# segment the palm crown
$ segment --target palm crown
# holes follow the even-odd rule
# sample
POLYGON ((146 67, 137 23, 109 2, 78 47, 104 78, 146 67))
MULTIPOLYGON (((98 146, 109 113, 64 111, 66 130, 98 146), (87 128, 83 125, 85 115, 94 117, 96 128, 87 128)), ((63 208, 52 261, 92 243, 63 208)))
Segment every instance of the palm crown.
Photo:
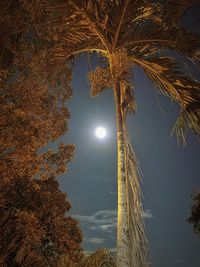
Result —
POLYGON ((111 82, 121 81, 126 87, 124 98, 127 105, 132 112, 135 108, 133 93, 133 88, 131 76, 131 68, 135 65, 140 66, 161 92, 178 102, 180 106, 180 115, 175 127, 177 135, 185 139, 184 131, 188 125, 191 128, 197 133, 199 133, 199 106, 200 94, 199 83, 187 74, 185 68, 185 64, 178 63, 178 57, 169 51, 174 51, 190 59, 194 63, 199 63, 200 57, 200 37, 197 33, 193 33, 183 28, 180 23, 181 17, 185 10, 196 1, 187 0, 183 1, 168 1, 164 4, 156 4, 152 1, 132 0, 115 0, 111 1, 101 0, 86 0, 82 1, 74 0, 70 1, 59 0, 55 1, 44 1, 44 9, 49 12, 50 20, 49 20, 52 37, 56 43, 56 47, 51 52, 51 63, 60 63, 81 53, 86 52, 97 52, 103 57, 107 59, 103 67, 99 67, 89 76, 92 87, 92 96, 106 88, 111 88, 111 82))

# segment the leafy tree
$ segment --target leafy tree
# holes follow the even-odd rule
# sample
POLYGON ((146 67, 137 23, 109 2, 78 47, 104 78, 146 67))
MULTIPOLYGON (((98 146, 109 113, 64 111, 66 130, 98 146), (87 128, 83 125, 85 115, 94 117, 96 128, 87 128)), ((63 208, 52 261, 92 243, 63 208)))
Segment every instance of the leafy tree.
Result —
POLYGON ((12 266, 17 263, 21 266, 36 266, 40 267, 45 266, 57 266, 60 255, 67 254, 70 259, 76 262, 80 260, 81 256, 81 250, 80 245, 81 239, 81 232, 77 225, 77 221, 66 215, 71 206, 66 198, 66 194, 62 193, 59 189, 58 182, 52 177, 45 180, 28 179, 25 177, 21 177, 2 183, 1 181, 1 189, 0 198, 6 200, 3 207, 1 207, 0 212, 1 219, 0 222, 0 255, 1 265, 12 266))
POLYGON ((41 153, 39 151, 48 141, 55 140, 66 131, 66 121, 68 114, 64 108, 59 111, 58 105, 60 105, 59 100, 52 95, 48 93, 47 86, 42 87, 30 80, 23 79, 22 81, 9 85, 2 89, 0 98, 1 104, 1 131, 0 168, 1 172, 0 193, 0 224, 1 232, 0 243, 1 251, 0 256, 1 266, 48 266, 56 266, 59 256, 66 253, 73 260, 78 261, 81 256, 81 250, 80 246, 81 238, 81 233, 76 221, 70 217, 66 217, 66 212, 69 211, 70 205, 65 196, 59 189, 55 177, 66 170, 66 164, 72 158, 74 151, 74 145, 65 145, 61 143, 57 152, 51 150, 41 153))
POLYGON ((101 0, 72 0, 68 1, 58 0, 28 1, 20 1, 22 10, 26 10, 32 18, 32 22, 36 25, 36 35, 41 37, 44 43, 49 45, 48 52, 44 54, 44 60, 48 63, 45 69, 49 74, 55 65, 61 68, 82 53, 98 53, 103 62, 97 69, 89 74, 89 78, 91 85, 91 95, 95 96, 105 89, 112 88, 116 106, 118 161, 118 215, 117 238, 117 266, 148 266, 148 260, 146 246, 146 241, 141 214, 142 209, 140 188, 138 175, 137 162, 130 142, 126 125, 126 117, 128 112, 136 112, 136 103, 134 95, 134 77, 131 70, 137 65, 142 68, 146 74, 155 84, 157 89, 177 102, 180 106, 180 112, 179 117, 175 125, 174 131, 184 144, 186 142, 185 131, 188 128, 199 134, 199 118, 200 114, 199 110, 200 96, 199 83, 188 74, 185 68, 185 64, 181 64, 179 54, 183 57, 198 63, 200 58, 200 39, 198 34, 190 32, 181 25, 181 18, 187 8, 195 2, 190 0, 180 1, 156 1, 130 0, 115 0, 111 1, 101 0))
POLYGON ((190 216, 187 221, 192 225, 193 225, 194 232, 199 236, 200 236, 200 193, 196 194, 198 195, 193 196, 193 204, 191 209, 191 213, 190 216))
MULTIPOLYGON (((25 7, 26 2, 14 1, 1 1, 0 6, 1 10, 0 29, 1 38, 0 45, 0 163, 0 266, 10 267, 57 266, 61 255, 68 255, 71 261, 78 262, 82 256, 80 244, 82 237, 81 232, 76 221, 69 216, 66 216, 71 206, 64 193, 60 192, 56 177, 66 171, 66 165, 71 159, 74 153, 74 146, 60 143, 57 151, 45 150, 45 146, 50 142, 55 141, 67 131, 67 121, 70 115, 66 107, 66 100, 71 97, 70 79, 71 75, 70 67, 66 65, 62 72, 55 64, 53 74, 45 71, 45 62, 42 56, 51 45, 47 41, 42 42, 35 32, 34 23, 25 7)), ((37 15, 37 20, 41 22, 37 15)))
POLYGON ((23 84, 17 82, 8 86, 1 91, 0 99, 1 105, 0 120, 1 118, 1 128, 0 169, 1 173, 0 192, 0 226, 1 230, 0 245, 1 249, 0 258, 2 266, 11 266, 18 262, 22 266, 55 266, 59 256, 63 254, 68 254, 70 258, 78 261, 81 256, 81 250, 80 246, 81 238, 81 233, 76 221, 69 217, 64 216, 71 206, 65 198, 65 194, 61 193, 55 180, 56 176, 63 173, 66 169, 66 163, 70 161, 74 152, 74 145, 65 145, 61 143, 57 151, 48 150, 47 152, 39 153, 39 150, 49 141, 54 140, 65 132, 65 126, 68 115, 64 109, 63 113, 57 109, 58 101, 54 96, 48 93, 47 86, 43 88, 32 80, 28 81, 23 78, 23 84))

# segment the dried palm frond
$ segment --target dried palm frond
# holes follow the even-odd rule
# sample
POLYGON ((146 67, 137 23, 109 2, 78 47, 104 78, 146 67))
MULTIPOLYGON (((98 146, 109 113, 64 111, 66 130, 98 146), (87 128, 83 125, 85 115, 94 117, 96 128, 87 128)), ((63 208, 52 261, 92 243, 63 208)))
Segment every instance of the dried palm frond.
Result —
POLYGON ((146 238, 144 225, 142 215, 143 211, 142 207, 141 194, 141 189, 140 185, 141 179, 137 160, 131 144, 127 129, 125 131, 126 157, 126 173, 128 196, 127 198, 128 200, 129 227, 130 243, 129 247, 130 251, 130 258, 131 266, 136 267, 134 266, 141 267, 145 267, 149 266, 148 259, 147 239, 146 238))
POLYGON ((134 93, 133 88, 134 88, 132 82, 127 79, 128 80, 123 80, 120 82, 121 86, 120 85, 121 91, 121 105, 125 119, 128 112, 133 113, 136 111, 137 107, 134 93))

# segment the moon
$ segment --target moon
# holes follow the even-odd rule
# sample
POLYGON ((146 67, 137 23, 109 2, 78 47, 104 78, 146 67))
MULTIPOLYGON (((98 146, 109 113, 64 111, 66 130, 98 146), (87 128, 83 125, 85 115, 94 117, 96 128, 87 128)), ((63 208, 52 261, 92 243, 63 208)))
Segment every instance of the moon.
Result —
POLYGON ((100 139, 104 139, 106 137, 107 133, 106 129, 105 128, 105 127, 100 126, 96 128, 95 131, 95 136, 100 139))

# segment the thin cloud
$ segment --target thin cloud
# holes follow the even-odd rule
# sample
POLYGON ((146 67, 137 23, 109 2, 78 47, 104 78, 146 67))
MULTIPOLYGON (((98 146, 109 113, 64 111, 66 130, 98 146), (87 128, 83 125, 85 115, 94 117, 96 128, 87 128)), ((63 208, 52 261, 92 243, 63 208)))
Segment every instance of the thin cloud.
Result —
POLYGON ((117 210, 113 209, 111 210, 101 210, 96 212, 92 215, 87 216, 83 215, 74 215, 73 217, 80 221, 81 224, 87 224, 89 229, 94 230, 101 231, 112 232, 113 228, 116 228, 117 220, 117 210))
POLYGON ((89 243, 98 244, 103 244, 104 243, 104 239, 102 238, 92 237, 94 238, 87 238, 86 237, 85 242, 89 243))
MULTIPOLYGON (((112 209, 108 210, 102 210, 98 211, 91 215, 73 215, 74 218, 78 220, 79 220, 82 225, 87 225, 87 228, 91 230, 106 232, 111 233, 116 229, 117 223, 117 210, 115 209, 112 209)), ((153 218, 153 216, 150 210, 146 210, 142 212, 142 217, 145 219, 149 219, 153 218)))
POLYGON ((142 213, 142 217, 145 219, 149 219, 153 218, 153 215, 151 211, 147 209, 148 210, 143 210, 142 213))

